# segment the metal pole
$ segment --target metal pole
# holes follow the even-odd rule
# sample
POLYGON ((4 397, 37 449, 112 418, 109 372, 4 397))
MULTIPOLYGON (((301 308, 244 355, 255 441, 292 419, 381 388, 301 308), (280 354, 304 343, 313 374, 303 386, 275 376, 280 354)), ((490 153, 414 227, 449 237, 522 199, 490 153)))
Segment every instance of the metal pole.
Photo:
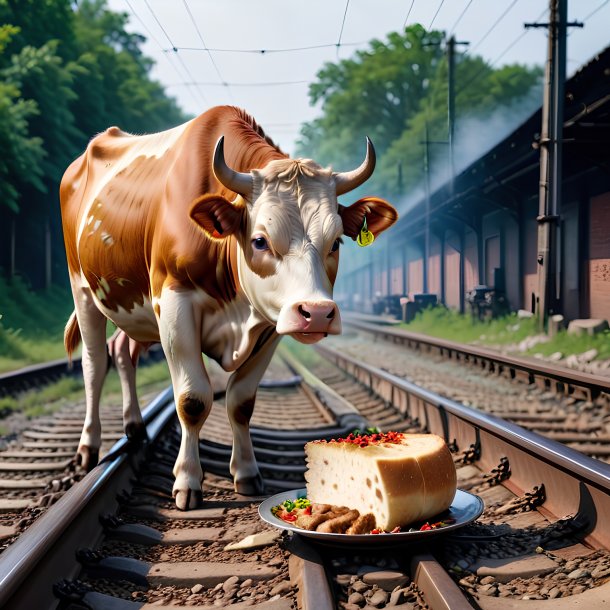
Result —
POLYGON ((547 316, 558 308, 557 266, 561 256, 557 249, 557 233, 560 211, 562 168, 562 153, 563 104, 566 57, 566 28, 567 0, 550 0, 550 13, 547 56, 542 113, 542 125, 540 143, 540 175, 538 229, 538 305, 537 310, 539 329, 544 330, 547 316))
POLYGON ((428 124, 426 121, 425 125, 424 158, 425 190, 425 225, 424 248, 423 273, 423 293, 428 294, 428 269, 430 250, 430 187, 429 164, 429 141, 428 124))
POLYGON ((455 166, 454 155, 454 138, 455 106, 455 80, 454 76, 455 66, 455 37, 451 36, 447 44, 448 62, 448 146, 450 170, 450 196, 453 197, 454 193, 455 166))

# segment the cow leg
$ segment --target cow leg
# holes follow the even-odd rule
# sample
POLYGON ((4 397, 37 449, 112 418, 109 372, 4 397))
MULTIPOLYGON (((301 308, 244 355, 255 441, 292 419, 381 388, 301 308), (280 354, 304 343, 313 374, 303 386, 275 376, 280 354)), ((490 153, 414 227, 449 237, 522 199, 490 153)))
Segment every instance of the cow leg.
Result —
POLYGON ((161 341, 168 363, 173 385, 175 402, 182 433, 179 453, 174 468, 175 482, 173 488, 177 509, 184 510, 196 508, 202 504, 202 487, 203 475, 199 455, 199 432, 210 411, 213 399, 212 388, 202 360, 200 323, 196 322, 191 301, 188 294, 165 288, 159 300, 160 311, 158 315, 161 341))
POLYGON ((123 417, 125 433, 130 440, 139 441, 146 439, 146 429, 143 422, 137 396, 136 385, 136 369, 137 355, 133 360, 130 353, 130 339, 125 332, 118 329, 108 342, 109 351, 117 369, 121 383, 123 404, 123 417))
POLYGON ((227 385, 227 411, 233 434, 233 446, 230 464, 230 471, 234 479, 234 487, 237 492, 246 495, 261 495, 264 491, 264 484, 257 465, 250 435, 249 424, 253 411, 258 385, 281 338, 274 332, 260 342, 260 346, 245 363, 232 374, 227 385))
POLYGON ((82 367, 84 383, 86 407, 85 419, 75 459, 76 464, 80 465, 88 471, 95 467, 99 459, 99 451, 101 444, 101 425, 99 413, 100 396, 108 365, 106 345, 106 318, 97 308, 92 298, 90 289, 86 287, 73 287, 74 303, 82 339, 82 367))

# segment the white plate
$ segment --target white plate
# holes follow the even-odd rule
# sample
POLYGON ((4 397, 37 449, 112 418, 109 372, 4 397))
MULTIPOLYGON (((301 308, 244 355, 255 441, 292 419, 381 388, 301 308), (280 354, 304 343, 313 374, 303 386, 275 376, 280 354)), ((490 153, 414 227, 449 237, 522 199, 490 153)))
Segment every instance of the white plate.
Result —
POLYGON ((351 535, 311 531, 303 529, 282 520, 272 514, 271 509, 287 499, 295 499, 301 497, 306 497, 306 489, 302 488, 291 491, 285 491, 274 495, 268 498, 259 505, 259 514, 262 520, 271 525, 280 529, 291 531, 305 537, 313 539, 318 542, 335 545, 380 546, 408 543, 450 533, 470 523, 480 516, 484 508, 483 500, 474 494, 458 489, 451 505, 447 510, 440 514, 427 520, 431 523, 445 519, 453 519, 455 523, 436 529, 420 531, 378 534, 365 534, 351 535))

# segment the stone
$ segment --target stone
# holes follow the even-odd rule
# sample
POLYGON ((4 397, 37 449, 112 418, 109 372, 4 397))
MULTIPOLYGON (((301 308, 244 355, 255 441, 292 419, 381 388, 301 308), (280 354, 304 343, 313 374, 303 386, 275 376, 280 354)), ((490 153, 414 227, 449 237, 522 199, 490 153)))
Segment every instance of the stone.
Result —
POLYGON ((371 585, 375 584, 385 591, 389 592, 393 591, 396 587, 403 587, 409 583, 409 577, 402 572, 393 570, 380 570, 369 572, 363 575, 362 580, 366 583, 371 585))
POLYGON ((271 590, 270 595, 273 596, 278 594, 283 595, 287 595, 291 590, 291 586, 289 581, 283 581, 274 586, 271 590))
POLYGON ((389 606, 397 606, 402 604, 406 601, 405 590, 400 588, 398 588, 391 593, 389 602, 388 603, 389 606))
POLYGON ((593 348, 593 349, 588 350, 578 355, 578 361, 582 363, 588 363, 594 360, 598 355, 598 350, 593 348))
POLYGON ((276 531, 266 531, 259 533, 250 535, 237 542, 227 544, 224 548, 225 551, 254 549, 261 548, 272 544, 276 542, 280 535, 279 529, 276 531))
POLYGON ((590 576, 590 572, 589 571, 584 569, 579 568, 575 570, 574 570, 567 575, 568 578, 574 580, 590 576))
POLYGON ((558 351, 549 355, 548 360, 552 362, 556 362, 560 361, 563 357, 563 356, 562 352, 558 351))
POLYGON ((203 591, 204 590, 204 586, 201 584, 195 584, 191 589, 191 593, 196 594, 197 594, 203 591))
POLYGON ((517 313, 517 318, 520 319, 529 319, 534 317, 534 313, 531 313, 533 312, 527 310, 519 309, 517 313))
POLYGON ((514 558, 502 559, 492 559, 484 558, 478 561, 472 569, 480 577, 493 576, 496 582, 505 583, 519 577, 526 579, 551 573, 558 567, 558 563, 543 554, 523 556, 514 558))
POLYGON ((568 334, 582 335, 586 334, 592 336, 605 330, 608 329, 608 322, 604 319, 575 319, 570 322, 567 329, 568 334))
POLYGON ((377 607, 387 604, 388 596, 386 592, 380 589, 379 589, 374 592, 372 596, 368 598, 368 604, 377 607))
POLYGON ((370 588, 369 587, 366 583, 361 580, 356 580, 352 585, 352 590, 361 593, 362 593, 370 588))
POLYGON ((495 580, 493 576, 485 576, 480 580, 480 584, 482 585, 486 585, 491 584, 495 582, 495 580))
POLYGON ((558 335, 559 331, 564 327, 564 317, 560 314, 556 314, 549 317, 548 322, 547 330, 548 336, 552 338, 558 335))
POLYGON ((361 593, 357 592, 353 592, 348 598, 348 603, 359 607, 363 606, 366 602, 365 598, 364 597, 361 593))

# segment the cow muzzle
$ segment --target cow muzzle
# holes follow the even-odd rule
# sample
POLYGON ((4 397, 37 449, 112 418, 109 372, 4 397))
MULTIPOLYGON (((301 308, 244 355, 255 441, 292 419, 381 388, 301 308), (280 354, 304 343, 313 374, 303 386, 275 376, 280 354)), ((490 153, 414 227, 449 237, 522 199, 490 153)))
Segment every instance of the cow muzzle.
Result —
POLYGON ((341 321, 338 307, 333 300, 321 300, 319 301, 306 301, 296 302, 282 307, 278 319, 276 330, 280 335, 289 334, 299 341, 308 344, 315 343, 329 334, 341 334, 341 321))

